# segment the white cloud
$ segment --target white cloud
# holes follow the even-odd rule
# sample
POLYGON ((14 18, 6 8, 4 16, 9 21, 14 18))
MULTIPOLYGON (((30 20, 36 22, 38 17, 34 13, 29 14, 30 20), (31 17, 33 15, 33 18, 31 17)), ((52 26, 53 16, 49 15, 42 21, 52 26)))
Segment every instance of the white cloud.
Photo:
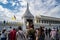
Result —
MULTIPOLYGON (((59 7, 55 7, 56 4, 57 6, 57 2, 54 0, 43 0, 45 2, 42 2, 42 0, 22 0, 24 2, 21 2, 21 5, 26 5, 27 1, 29 3, 30 11, 33 15, 40 15, 53 16, 55 14, 59 15, 57 14, 59 11, 59 7), (57 9, 57 10, 56 11, 56 9, 57 9)), ((23 11, 16 13, 18 14, 20 14, 21 17, 22 14, 24 14, 25 10, 25 8, 19 8, 23 11), (20 13, 21 13, 22 13, 21 15, 20 13)), ((57 16, 56 15, 56 17, 57 17, 57 16)))
MULTIPOLYGON (((16 16, 16 20, 14 21, 20 21, 22 16, 22 13, 23 15, 25 11, 22 10, 25 10, 27 8, 20 8, 18 9, 22 11, 16 13, 15 13, 12 11, 6 8, 2 8, 4 7, 0 5, 0 19, 2 20, 13 21, 11 18, 13 18, 11 17, 15 15, 16 16)), ((11 1, 13 7, 16 3, 15 2, 11 1)), ((20 3, 23 5, 27 3, 24 1, 20 3)), ((16 11, 15 9, 14 11, 16 11)), ((7 0, 5 0, 5 1, 6 1, 7 0)), ((2 0, 2 2, 3 2, 3 1, 2 0)))
POLYGON ((13 6, 17 3, 14 2, 12 2, 12 6, 13 6))
MULTIPOLYGON (((13 20, 12 19, 12 18, 15 14, 16 18, 15 22, 16 21, 23 21, 21 19, 23 13, 24 15, 24 11, 21 11, 17 13, 15 13, 10 10, 6 8, 3 8, 0 4, 0 20, 1 18, 0 22, 2 20, 10 21, 15 21, 13 20), (22 14, 21 15, 21 13, 22 13, 22 14)), ((20 8, 22 9, 20 10, 26 10, 24 9, 20 8)))
POLYGON ((0 0, 0 2, 4 3, 2 4, 7 4, 9 2, 6 0, 0 0))
POLYGON ((0 18, 3 18, 0 20, 10 20, 10 19, 13 14, 11 11, 5 8, 3 8, 0 4, 0 18))
POLYGON ((4 11, 4 10, 0 4, 0 8, 1 10, 0 11, 4 11))
POLYGON ((34 2, 32 0, 30 1, 28 0, 30 5, 29 6, 30 6, 30 10, 31 10, 32 14, 39 15, 40 14, 40 15, 52 16, 51 14, 55 14, 53 12, 50 11, 53 11, 56 12, 57 15, 57 13, 55 9, 57 9, 57 8, 59 9, 58 7, 56 8, 55 5, 57 5, 57 2, 55 0, 44 0, 44 2, 42 2, 43 0, 34 0, 34 2), (55 10, 55 11, 54 11, 55 10))
MULTIPOLYGON (((27 2, 28 1, 29 2, 30 12, 34 15, 43 15, 50 16, 54 16, 55 13, 56 16, 56 18, 58 14, 56 14, 60 12, 60 8, 59 10, 60 6, 55 7, 56 3, 56 1, 54 0, 44 0, 44 2, 41 1, 43 0, 26 0, 22 0, 21 5, 22 5, 26 6, 27 2)), ((1 15, 0 15, 2 20, 2 17, 4 19, 11 20, 11 18, 14 14, 15 15, 17 19, 16 20, 16 21, 20 21, 23 14, 25 13, 26 9, 27 8, 18 8, 20 11, 16 13, 15 13, 8 9, 4 8, 1 6, 0 7, 0 11, 1 15), (3 13, 3 14, 2 15, 2 13, 3 13)), ((12 3, 11 1, 12 5, 13 7, 16 3, 12 1, 12 3)), ((16 10, 15 10, 13 11, 18 11, 16 10)), ((19 0, 19 1, 20 1, 21 0, 19 0)))
POLYGON ((60 8, 59 10, 60 6, 60 5, 56 7, 46 14, 50 14, 50 16, 57 17, 59 17, 60 19, 60 8))

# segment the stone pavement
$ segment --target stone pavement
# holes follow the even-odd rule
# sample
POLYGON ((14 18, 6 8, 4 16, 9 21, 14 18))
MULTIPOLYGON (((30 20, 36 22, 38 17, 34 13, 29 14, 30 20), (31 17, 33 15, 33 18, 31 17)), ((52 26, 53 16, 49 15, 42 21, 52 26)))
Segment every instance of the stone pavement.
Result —
MULTIPOLYGON (((45 40, 51 40, 51 38, 49 36, 45 36, 45 40)), ((59 40, 60 40, 60 34, 59 36, 59 40)))

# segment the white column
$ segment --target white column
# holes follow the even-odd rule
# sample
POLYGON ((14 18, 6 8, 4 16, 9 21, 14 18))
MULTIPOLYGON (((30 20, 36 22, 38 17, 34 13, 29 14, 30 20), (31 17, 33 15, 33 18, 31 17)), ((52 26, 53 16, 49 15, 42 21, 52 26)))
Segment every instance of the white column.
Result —
POLYGON ((26 30, 26 24, 25 23, 26 19, 23 19, 23 30, 26 30))

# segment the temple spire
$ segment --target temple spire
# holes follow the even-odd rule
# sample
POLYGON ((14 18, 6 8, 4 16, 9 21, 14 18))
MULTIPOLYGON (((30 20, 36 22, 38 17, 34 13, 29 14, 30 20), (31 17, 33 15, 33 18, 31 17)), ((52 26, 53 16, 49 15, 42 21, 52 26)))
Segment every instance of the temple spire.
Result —
POLYGON ((27 1, 27 10, 29 10, 29 5, 27 1))
POLYGON ((25 18, 30 18, 28 17, 33 18, 35 17, 31 14, 31 13, 29 9, 29 5, 27 1, 27 5, 25 13, 23 16, 25 18))

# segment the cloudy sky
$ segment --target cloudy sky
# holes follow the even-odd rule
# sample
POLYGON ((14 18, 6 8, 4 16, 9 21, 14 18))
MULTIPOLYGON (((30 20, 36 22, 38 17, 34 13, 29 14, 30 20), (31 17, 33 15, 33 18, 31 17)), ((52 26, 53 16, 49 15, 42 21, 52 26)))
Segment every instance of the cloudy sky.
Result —
POLYGON ((25 13, 27 4, 28 1, 29 5, 30 11, 34 16, 37 15, 42 15, 49 16, 56 17, 60 18, 60 0, 0 0, 0 20, 4 20, 11 21, 13 20, 11 19, 13 15, 14 16, 15 14, 16 18, 16 21, 20 21, 21 20, 21 16, 25 13))

